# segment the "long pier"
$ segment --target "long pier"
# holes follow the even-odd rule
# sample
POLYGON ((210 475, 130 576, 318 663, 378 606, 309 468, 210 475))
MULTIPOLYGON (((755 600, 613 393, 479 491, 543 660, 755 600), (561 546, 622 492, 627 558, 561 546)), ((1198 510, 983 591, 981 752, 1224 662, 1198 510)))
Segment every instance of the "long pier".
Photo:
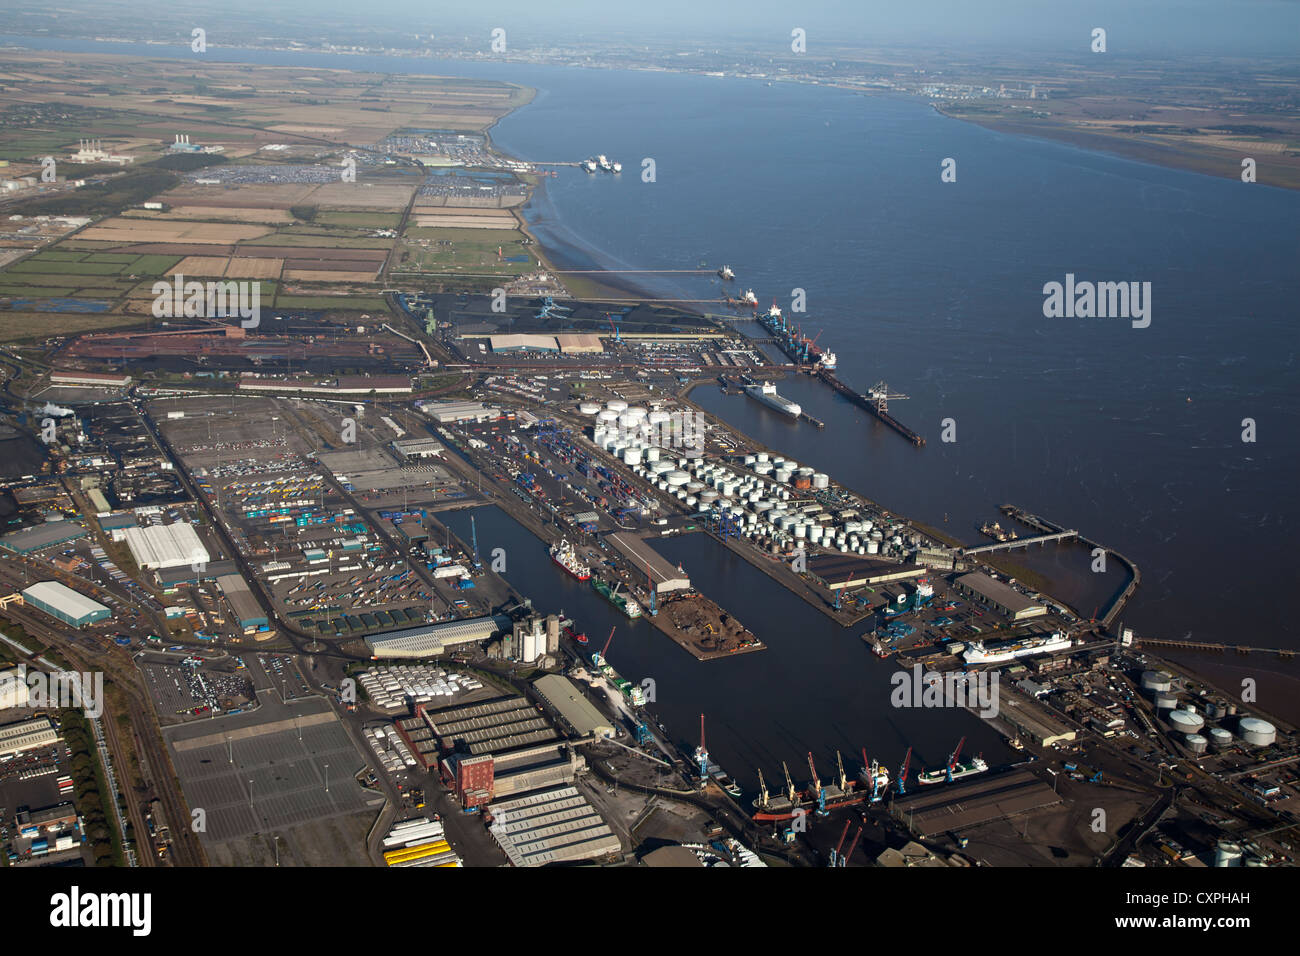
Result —
POLYGON ((1028 546, 1032 544, 1044 545, 1051 542, 1069 539, 1078 538, 1078 530, 1069 529, 1056 532, 1025 538, 1016 538, 1008 541, 974 547, 965 549, 962 553, 966 556, 1013 549, 1028 546))
POLYGON ((816 373, 817 377, 855 404, 869 412, 879 420, 918 447, 925 445, 925 439, 897 420, 887 412, 880 409, 866 396, 855 391, 826 369, 819 369, 816 373))
POLYGON ((1276 655, 1280 659, 1289 660, 1294 658, 1297 653, 1294 649, 1278 648, 1268 648, 1244 645, 1232 645, 1210 642, 1196 642, 1176 639, 1138 638, 1134 643, 1142 648, 1188 651, 1223 654, 1228 651, 1232 651, 1241 656, 1257 653, 1276 655))

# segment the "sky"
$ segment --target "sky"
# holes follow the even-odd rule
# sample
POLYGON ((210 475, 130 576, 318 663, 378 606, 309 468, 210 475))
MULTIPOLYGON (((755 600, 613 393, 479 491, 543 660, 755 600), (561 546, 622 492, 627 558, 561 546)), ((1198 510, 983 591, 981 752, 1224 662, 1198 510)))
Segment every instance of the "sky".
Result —
POLYGON ((676 40, 684 50, 725 49, 733 39, 751 44, 769 37, 775 48, 788 52, 792 28, 804 28, 811 53, 820 41, 923 48, 1067 56, 1087 53, 1093 28, 1105 28, 1109 53, 1117 56, 1294 55, 1300 64, 1300 0, 473 0, 273 0, 87 0, 16 0, 12 6, 72 18, 81 7, 105 16, 120 8, 135 22, 150 9, 160 11, 159 24, 192 14, 209 22, 234 21, 248 30, 269 18, 280 26, 298 24, 308 36, 326 19, 447 37, 488 36, 495 27, 505 28, 514 47, 635 42, 639 37, 676 40))

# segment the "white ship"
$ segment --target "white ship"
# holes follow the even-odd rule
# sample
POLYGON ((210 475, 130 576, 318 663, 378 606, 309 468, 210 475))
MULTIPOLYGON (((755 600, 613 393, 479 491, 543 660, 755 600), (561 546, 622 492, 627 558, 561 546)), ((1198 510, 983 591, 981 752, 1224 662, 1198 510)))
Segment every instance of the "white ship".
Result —
POLYGON ((613 170, 610 162, 604 154, 601 154, 596 157, 596 164, 601 170, 608 172, 613 170))
POLYGON ((835 370, 837 363, 837 356, 831 350, 824 350, 820 357, 818 363, 821 367, 827 370, 835 370))
POLYGON ((1060 632, 1056 632, 1049 636, 1041 636, 1017 639, 987 647, 980 641, 972 641, 963 653, 963 657, 966 663, 999 663, 1019 658, 1069 649, 1073 645, 1073 641, 1060 632))
POLYGON ((747 395, 774 409, 789 415, 794 418, 798 418, 802 411, 801 406, 779 395, 774 385, 768 382, 746 386, 745 391, 747 395))
POLYGON ((595 173, 597 168, 595 161, 590 158, 582 163, 582 167, 589 173, 595 173))
POLYGON ((735 274, 729 265, 725 265, 720 269, 718 271, 718 275, 725 280, 733 280, 735 274))
POLYGON ((622 172, 622 166, 620 162, 612 162, 612 171, 616 174, 622 172))
POLYGON ((989 769, 987 764, 982 758, 977 756, 966 762, 953 762, 949 767, 923 772, 917 775, 917 783, 923 785, 933 785, 947 782, 950 778, 954 781, 967 777, 985 772, 989 769))
POLYGON ((589 567, 581 562, 573 548, 565 539, 554 545, 550 548, 550 556, 554 562, 579 581, 587 581, 591 576, 589 567))

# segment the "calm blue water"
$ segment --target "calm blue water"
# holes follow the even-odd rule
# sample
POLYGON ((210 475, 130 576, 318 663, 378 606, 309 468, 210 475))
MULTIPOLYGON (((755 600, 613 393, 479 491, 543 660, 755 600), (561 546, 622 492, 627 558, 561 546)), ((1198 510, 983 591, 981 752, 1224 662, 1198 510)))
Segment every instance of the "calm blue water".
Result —
MULTIPOLYGON (((249 61, 500 78, 538 88, 537 98, 491 131, 497 146, 529 161, 577 160, 601 152, 625 165, 618 178, 564 168, 525 211, 540 238, 572 266, 678 270, 729 263, 765 305, 774 298, 787 311, 792 288, 806 289, 808 312, 798 320, 840 356, 840 376, 861 390, 882 379, 911 397, 892 410, 930 441, 917 450, 812 382, 784 383, 781 389, 829 424, 823 432, 775 421, 751 403, 701 388, 694 396, 706 407, 895 510, 975 540, 974 526, 1010 501, 1082 530, 1141 564, 1145 583, 1124 619, 1141 633, 1300 648, 1300 625, 1279 606, 1297 583, 1286 530, 1300 525, 1291 481, 1299 466, 1296 303, 1300 298, 1300 194, 1150 166, 1041 141, 998 134, 942 117, 921 101, 697 76, 400 59, 225 51, 208 55, 249 61), (1124 319, 1044 319, 1042 286, 1069 273, 1096 281, 1142 280, 1153 284, 1153 323, 1136 330, 1124 319), (939 181, 943 158, 957 159, 957 183, 939 181), (939 441, 944 418, 956 420, 956 443, 939 441), (1240 441, 1245 418, 1257 422, 1257 442, 1240 441), (645 157, 655 159, 657 182, 641 182, 645 157)), ((714 277, 663 276, 647 283, 656 293, 711 300, 723 292, 714 277)), ((63 44, 59 47, 158 56, 160 48, 63 44)), ((723 564, 703 550, 688 568, 702 580, 723 564)), ((1076 581, 1069 585, 1082 601, 1090 589, 1076 581)))

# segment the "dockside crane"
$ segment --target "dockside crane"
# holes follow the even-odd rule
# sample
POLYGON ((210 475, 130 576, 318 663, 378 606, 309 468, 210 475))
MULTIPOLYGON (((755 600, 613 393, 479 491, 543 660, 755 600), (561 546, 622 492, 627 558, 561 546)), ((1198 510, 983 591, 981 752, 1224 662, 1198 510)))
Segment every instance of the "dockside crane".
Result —
POLYGON ((767 807, 769 800, 769 796, 767 787, 760 768, 758 771, 759 791, 758 807, 767 807))
POLYGON ((839 866, 842 867, 846 866, 847 860, 851 858, 855 850, 861 836, 863 828, 860 824, 847 851, 839 859, 839 866))
POLYGON ((887 383, 882 380, 876 384, 866 393, 866 397, 873 403, 878 411, 882 413, 888 413, 888 401, 893 400, 907 400, 909 396, 891 391, 887 383))
POLYGON ((593 664, 598 668, 604 667, 606 660, 606 654, 617 626, 611 628, 611 630, 606 642, 601 651, 592 655, 593 664))
POLYGON ((617 344, 621 344, 621 333, 613 318, 613 313, 606 313, 606 316, 613 331, 615 336, 615 341, 617 344))
POLYGON ((848 781, 844 769, 840 752, 836 750, 836 761, 838 777, 838 785, 841 793, 847 794, 849 790, 848 781))
POLYGON ((482 566, 477 540, 475 519, 471 515, 471 528, 473 559, 473 567, 480 570, 482 566))
POLYGON ((953 771, 957 763, 962 748, 966 738, 964 737, 959 740, 958 745, 949 757, 945 768, 946 776, 946 781, 950 783, 953 781, 953 771))
POLYGON ((825 803, 826 799, 824 789, 821 784, 818 773, 816 770, 813 756, 810 750, 807 755, 809 769, 812 775, 811 780, 812 787, 817 799, 817 808, 816 813, 820 816, 827 816, 829 811, 826 808, 825 803))
POLYGON ((906 792, 906 784, 909 771, 912 754, 912 747, 909 746, 905 756, 905 759, 901 767, 897 781, 897 793, 904 796, 906 792))
POLYGON ((708 775, 708 767, 709 757, 706 745, 704 721, 705 716, 702 712, 700 716, 700 743, 694 755, 699 767, 701 783, 701 789, 707 783, 708 775))
POLYGON ((845 841, 851 821, 846 820, 841 835, 837 844, 830 854, 829 866, 833 868, 842 865, 839 855, 845 841))
POLYGON ((797 793, 789 773, 786 763, 783 760, 782 765, 786 786, 786 795, 788 800, 792 807, 796 806, 798 802, 797 793))

